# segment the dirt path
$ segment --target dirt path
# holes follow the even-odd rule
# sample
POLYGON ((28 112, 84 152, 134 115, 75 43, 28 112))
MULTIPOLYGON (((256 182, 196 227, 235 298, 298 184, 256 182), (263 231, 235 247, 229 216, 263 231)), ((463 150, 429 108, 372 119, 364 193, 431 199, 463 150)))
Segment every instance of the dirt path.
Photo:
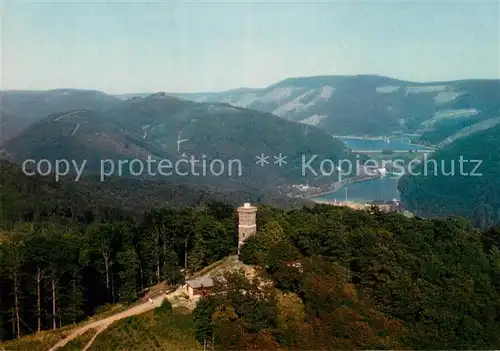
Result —
MULTIPOLYGON (((197 298, 185 299, 185 287, 181 285, 174 291, 168 294, 163 294, 160 296, 152 299, 153 303, 148 301, 111 316, 82 326, 74 330, 63 339, 56 343, 49 351, 54 351, 61 347, 65 346, 69 342, 79 336, 90 330, 94 329, 95 333, 89 342, 85 346, 84 351, 88 350, 98 335, 106 329, 113 323, 124 318, 143 313, 154 309, 160 306, 164 299, 168 299, 172 305, 172 307, 183 307, 192 310, 196 307, 197 298)), ((231 256, 226 262, 232 264, 230 265, 238 264, 236 256, 231 256)), ((211 271, 207 272, 200 272, 199 277, 203 277, 211 275, 211 271)), ((220 269, 221 267, 215 266, 220 269)))
POLYGON ((148 301, 139 305, 134 306, 127 310, 121 312, 114 315, 85 325, 75 330, 70 334, 60 341, 53 346, 49 351, 54 351, 61 347, 62 347, 72 340, 79 336, 83 334, 87 331, 92 329, 96 329, 96 333, 89 343, 86 345, 85 349, 88 349, 97 335, 103 331, 113 323, 117 321, 127 317, 144 313, 160 306, 165 298, 167 298, 166 294, 154 299, 152 304, 148 301))

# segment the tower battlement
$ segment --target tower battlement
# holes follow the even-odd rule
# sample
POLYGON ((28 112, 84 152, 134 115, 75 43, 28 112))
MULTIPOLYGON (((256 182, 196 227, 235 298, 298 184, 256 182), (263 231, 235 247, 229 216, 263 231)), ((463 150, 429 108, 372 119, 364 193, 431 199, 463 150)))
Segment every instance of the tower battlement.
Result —
POLYGON ((238 211, 238 254, 246 239, 251 236, 255 235, 257 231, 256 224, 256 219, 257 207, 253 206, 249 203, 245 203, 245 204, 237 209, 238 211))

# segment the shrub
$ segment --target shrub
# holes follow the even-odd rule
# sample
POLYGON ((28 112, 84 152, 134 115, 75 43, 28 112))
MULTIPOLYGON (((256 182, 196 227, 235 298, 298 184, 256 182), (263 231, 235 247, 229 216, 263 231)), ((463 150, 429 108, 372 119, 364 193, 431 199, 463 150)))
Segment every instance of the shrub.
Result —
POLYGON ((162 303, 159 307, 155 309, 155 313, 160 316, 173 313, 172 312, 172 305, 169 300, 165 298, 162 303))

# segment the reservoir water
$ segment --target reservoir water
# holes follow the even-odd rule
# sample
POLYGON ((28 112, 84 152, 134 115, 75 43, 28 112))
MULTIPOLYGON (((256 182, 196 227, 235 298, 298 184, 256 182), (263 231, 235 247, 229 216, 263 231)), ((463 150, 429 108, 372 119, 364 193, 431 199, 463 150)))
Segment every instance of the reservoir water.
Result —
MULTIPOLYGON (((378 200, 389 201, 393 199, 400 199, 400 195, 397 186, 400 177, 389 174, 379 178, 362 182, 350 184, 340 189, 335 193, 322 196, 317 198, 319 200, 325 200, 332 201, 335 199, 339 201, 345 201, 347 192, 347 200, 350 201, 363 203, 378 200)), ((368 139, 348 137, 337 137, 336 138, 341 140, 350 148, 354 150, 380 150, 384 149, 403 150, 433 150, 422 146, 411 144, 410 139, 402 137, 400 138, 392 138, 388 140, 384 139, 368 139)))
POLYGON ((397 187, 398 181, 400 177, 389 175, 383 177, 371 180, 350 184, 342 188, 335 193, 316 198, 319 200, 323 200, 334 201, 332 200, 345 201, 347 192, 347 200, 350 201, 363 203, 378 200, 382 200, 389 201, 393 199, 400 199, 400 195, 397 187))

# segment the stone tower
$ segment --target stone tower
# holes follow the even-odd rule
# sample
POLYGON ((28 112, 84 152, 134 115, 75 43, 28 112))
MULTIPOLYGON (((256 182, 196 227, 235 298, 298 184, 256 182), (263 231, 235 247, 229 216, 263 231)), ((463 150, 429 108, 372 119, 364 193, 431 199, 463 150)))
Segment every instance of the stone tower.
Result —
POLYGON ((244 206, 238 208, 238 221, 239 219, 238 228, 238 255, 240 250, 244 243, 247 238, 255 234, 257 230, 256 225, 256 219, 257 207, 253 206, 249 203, 245 203, 244 206))

